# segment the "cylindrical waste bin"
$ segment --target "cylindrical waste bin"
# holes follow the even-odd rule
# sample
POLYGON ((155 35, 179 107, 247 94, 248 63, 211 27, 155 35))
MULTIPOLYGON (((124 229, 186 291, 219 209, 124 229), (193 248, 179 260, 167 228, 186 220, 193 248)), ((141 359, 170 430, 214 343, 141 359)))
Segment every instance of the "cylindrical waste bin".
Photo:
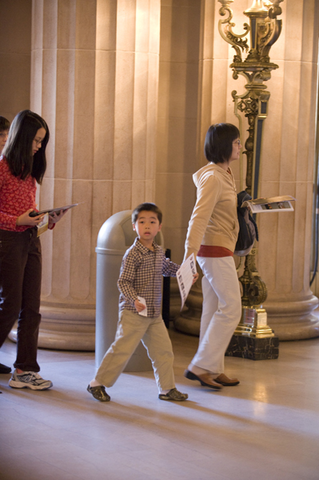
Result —
MULTIPOLYGON (((115 214, 106 220, 99 231, 96 250, 97 256, 96 291, 96 331, 95 354, 96 368, 98 368, 105 353, 114 340, 117 327, 119 292, 117 286, 117 281, 119 277, 121 263, 124 253, 133 243, 136 237, 136 232, 132 229, 131 210, 127 210, 115 214)), ((148 371, 152 369, 151 362, 147 355, 145 347, 140 343, 125 368, 126 372, 148 371)), ((163 237, 160 231, 156 238, 156 243, 163 247, 163 237)))

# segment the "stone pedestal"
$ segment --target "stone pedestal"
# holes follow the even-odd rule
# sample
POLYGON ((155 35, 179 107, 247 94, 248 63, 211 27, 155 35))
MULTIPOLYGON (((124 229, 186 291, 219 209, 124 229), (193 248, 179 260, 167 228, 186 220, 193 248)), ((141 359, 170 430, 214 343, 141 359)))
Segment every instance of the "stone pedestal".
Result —
MULTIPOLYGON (((38 345, 42 348, 65 350, 86 351, 94 351, 95 347, 95 309, 90 307, 80 309, 54 306, 47 306, 42 304, 40 311, 42 315, 42 319, 40 329, 38 345)), ((8 337, 16 343, 17 337, 17 329, 15 324, 8 337)))
POLYGON ((318 306, 318 298, 309 291, 303 295, 286 295, 270 294, 265 304, 268 315, 268 324, 273 329, 280 340, 297 340, 319 337, 319 317, 315 310, 318 306))
POLYGON ((226 351, 226 356, 231 356, 245 358, 255 360, 262 360, 277 359, 279 355, 279 341, 278 337, 253 338, 246 336, 236 335, 234 334, 226 351))

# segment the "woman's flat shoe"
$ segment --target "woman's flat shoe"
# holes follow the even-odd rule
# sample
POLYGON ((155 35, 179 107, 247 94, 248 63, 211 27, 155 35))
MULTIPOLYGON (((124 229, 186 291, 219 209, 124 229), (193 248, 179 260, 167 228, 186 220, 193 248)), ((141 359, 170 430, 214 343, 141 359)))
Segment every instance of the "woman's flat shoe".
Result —
POLYGON ((197 375, 192 372, 188 370, 187 370, 183 373, 185 377, 191 380, 196 380, 200 382, 202 386, 204 386, 217 389, 221 389, 222 385, 218 383, 215 382, 212 378, 210 373, 206 373, 198 375, 197 375))
POLYGON ((235 386, 239 384, 240 383, 238 379, 234 378, 235 379, 232 379, 228 377, 224 374, 220 374, 217 378, 214 378, 214 381, 223 386, 235 386))

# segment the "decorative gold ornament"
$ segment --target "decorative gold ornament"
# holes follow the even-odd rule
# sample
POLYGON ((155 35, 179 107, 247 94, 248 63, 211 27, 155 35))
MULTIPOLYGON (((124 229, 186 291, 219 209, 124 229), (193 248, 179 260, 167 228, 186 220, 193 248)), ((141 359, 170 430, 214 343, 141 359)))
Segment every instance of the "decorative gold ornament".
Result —
MULTIPOLYGON (((247 81, 243 95, 238 95, 237 91, 232 91, 235 115, 239 118, 241 113, 247 118, 248 126, 248 137, 245 142, 245 149, 243 153, 247 158, 246 183, 246 191, 254 198, 258 197, 259 184, 260 156, 262 136, 262 125, 267 116, 267 110, 270 93, 264 83, 271 78, 271 71, 277 69, 278 65, 270 62, 269 54, 271 47, 277 40, 281 32, 282 21, 276 18, 283 12, 279 4, 284 0, 254 0, 252 6, 243 12, 249 19, 249 24, 245 23, 243 27, 245 33, 238 35, 232 31, 236 24, 232 22, 233 14, 230 5, 235 0, 218 0, 222 5, 219 11, 221 16, 226 16, 225 20, 219 20, 219 31, 222 38, 234 48, 235 54, 231 66, 234 80, 238 79, 241 74, 247 81), (250 49, 248 45, 248 33, 250 37, 250 49), (246 52, 246 58, 241 57, 246 52)), ((243 288, 242 303, 243 307, 241 320, 234 334, 257 337, 274 336, 273 332, 267 324, 267 315, 266 310, 259 306, 267 299, 267 289, 265 284, 261 279, 255 267, 256 248, 254 248, 245 260, 244 274, 239 278, 243 288)))

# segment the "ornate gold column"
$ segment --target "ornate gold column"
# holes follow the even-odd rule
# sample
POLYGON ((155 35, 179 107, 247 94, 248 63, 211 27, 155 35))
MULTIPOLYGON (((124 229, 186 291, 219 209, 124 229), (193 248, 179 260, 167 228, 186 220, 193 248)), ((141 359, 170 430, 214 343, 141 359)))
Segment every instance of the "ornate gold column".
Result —
POLYGON ((142 201, 155 199, 155 137, 157 117, 158 75, 160 19, 160 0, 152 0, 128 2, 124 0, 53 0, 47 1, 35 0, 33 6, 31 108, 44 117, 49 125, 51 137, 48 147, 48 168, 39 196, 39 208, 82 202, 65 216, 52 232, 47 232, 41 237, 43 249, 42 320, 39 341, 39 346, 61 349, 93 350, 95 339, 95 281, 96 261, 95 248, 99 229, 108 217, 117 212, 133 208, 142 201))

